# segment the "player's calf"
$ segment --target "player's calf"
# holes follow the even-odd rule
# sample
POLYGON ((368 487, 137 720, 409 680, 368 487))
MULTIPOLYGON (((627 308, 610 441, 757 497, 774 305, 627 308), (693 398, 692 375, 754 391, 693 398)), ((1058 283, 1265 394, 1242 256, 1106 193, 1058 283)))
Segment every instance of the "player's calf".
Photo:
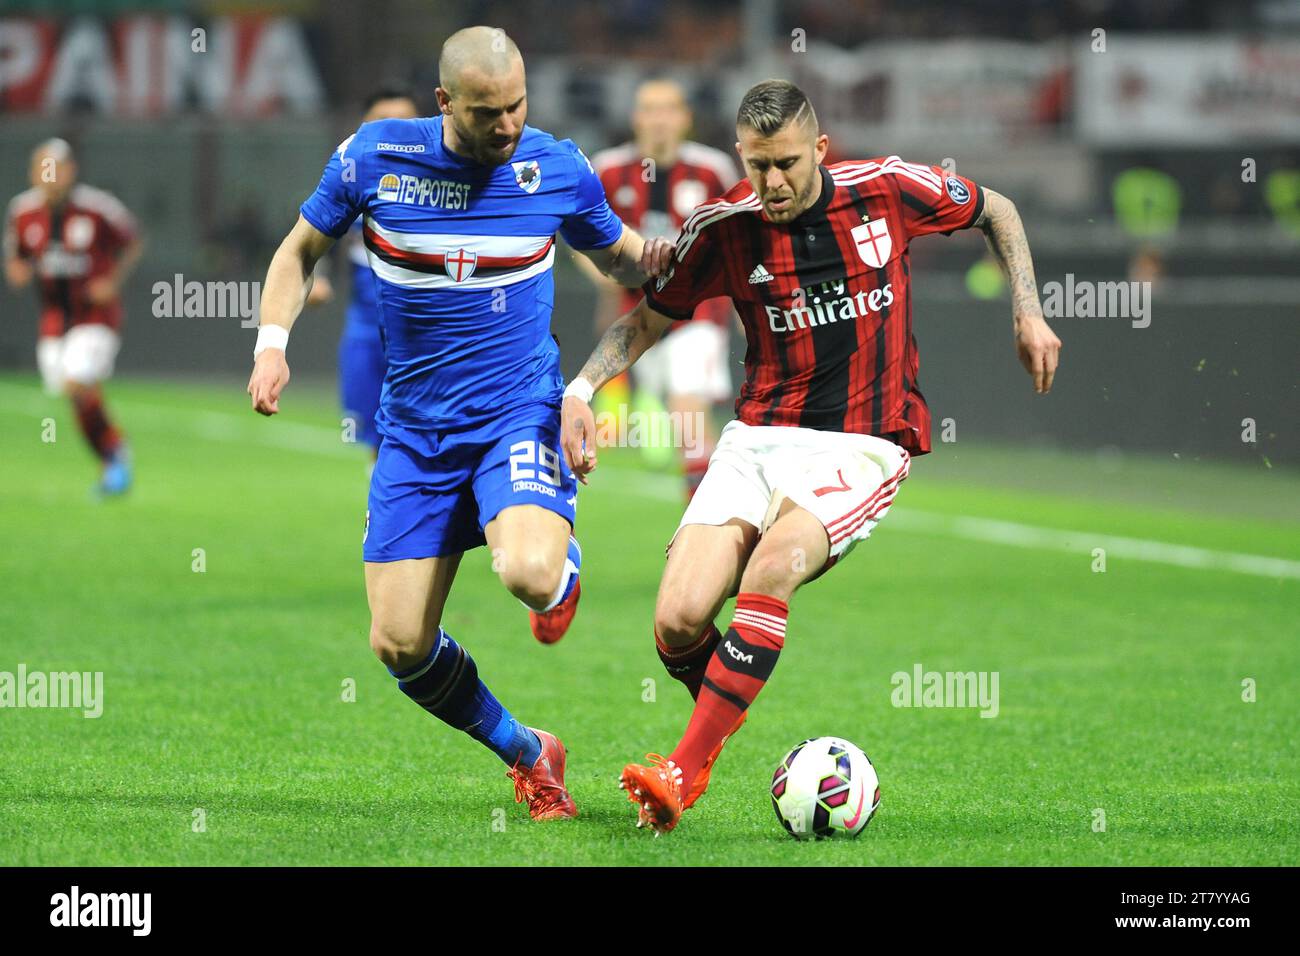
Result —
POLYGON ((694 699, 698 698, 700 686, 706 669, 721 636, 712 619, 703 625, 686 626, 682 621, 656 615, 655 638, 657 652, 669 676, 683 684, 694 699))

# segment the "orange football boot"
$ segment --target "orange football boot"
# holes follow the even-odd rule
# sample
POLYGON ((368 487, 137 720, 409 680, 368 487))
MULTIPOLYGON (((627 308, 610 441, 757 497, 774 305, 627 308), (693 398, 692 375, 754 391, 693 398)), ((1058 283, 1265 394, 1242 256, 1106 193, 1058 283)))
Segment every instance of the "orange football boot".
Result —
POLYGON ((620 788, 626 791, 629 800, 638 807, 638 828, 649 825, 657 835, 671 831, 678 823, 682 813, 681 790, 682 771, 673 762, 658 754, 647 754, 650 766, 630 764, 625 767, 620 777, 620 788))
POLYGON ((541 742, 541 753, 531 769, 517 765, 505 774, 515 782, 515 803, 527 802, 530 815, 533 820, 543 820, 577 817, 578 811, 574 802, 564 786, 565 749, 558 737, 531 727, 541 742))

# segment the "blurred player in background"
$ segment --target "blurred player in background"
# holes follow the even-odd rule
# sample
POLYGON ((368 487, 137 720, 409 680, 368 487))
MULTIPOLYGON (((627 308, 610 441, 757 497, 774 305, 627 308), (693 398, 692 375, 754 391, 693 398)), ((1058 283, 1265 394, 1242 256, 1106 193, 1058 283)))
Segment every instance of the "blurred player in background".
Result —
MULTIPOLYGON (((362 221, 357 218, 341 242, 350 267, 349 301, 338 353, 338 374, 340 398, 344 415, 355 423, 355 440, 370 446, 372 458, 377 457, 380 437, 375 423, 386 365, 380 327, 375 285, 362 234, 362 221)), ((412 95, 404 89, 386 87, 372 93, 365 101, 361 124, 383 119, 414 119, 420 114, 412 95)), ((306 304, 315 305, 330 301, 333 295, 333 286, 322 261, 318 266, 306 304)))
POLYGON ((914 456, 930 451, 930 414, 917 384, 918 358, 911 322, 909 243, 916 237, 974 227, 982 229, 1011 286, 1014 345, 1039 394, 1051 388, 1061 344, 1044 320, 1024 228, 1010 199, 937 167, 903 162, 897 157, 824 165, 828 142, 805 95, 787 80, 760 82, 745 95, 737 115, 737 146, 748 180, 695 211, 685 225, 667 275, 646 284, 646 298, 613 325, 566 393, 562 425, 566 453, 582 479, 596 464, 581 442, 595 431, 589 403, 592 392, 635 361, 675 321, 688 320, 699 302, 725 293, 737 304, 748 338, 745 378, 736 411, 672 540, 656 606, 654 636, 669 674, 685 684, 697 702, 684 735, 670 756, 650 755, 650 766, 628 764, 620 779, 643 824, 667 832, 705 791, 713 763, 773 671, 785 639, 789 600, 797 588, 833 567, 884 518, 914 456), (738 596, 732 623, 723 635, 713 620, 730 595, 738 596))
MULTIPOLYGON (((674 241, 687 216, 705 200, 722 195, 739 180, 732 158, 722 151, 685 139, 694 121, 683 90, 674 80, 651 78, 637 88, 631 122, 634 141, 598 153, 591 159, 616 213, 646 236, 661 236, 674 241)), ((641 357, 632 372, 637 387, 679 417, 701 423, 695 447, 682 448, 687 497, 692 496, 706 470, 716 436, 712 415, 713 405, 733 398, 729 361, 730 328, 736 316, 728 298, 720 297, 700 302, 691 321, 680 324, 641 357)), ((596 321, 597 333, 602 336, 615 319, 635 307, 641 291, 622 288, 579 259, 579 266, 597 281, 599 292, 596 321)))
POLYGON ((248 389, 257 412, 273 415, 290 373, 284 357, 289 333, 309 291, 315 263, 361 216, 388 363, 376 422, 382 439, 372 477, 363 550, 373 649, 408 697, 436 717, 484 744, 506 762, 518 802, 526 801, 533 820, 576 816, 577 810, 564 785, 565 751, 556 736, 518 723, 484 684, 469 653, 441 627, 443 609, 464 551, 489 544, 501 582, 529 608, 533 634, 545 644, 561 638, 578 605, 581 553, 573 536, 578 482, 559 451, 561 380, 558 345, 550 333, 555 232, 626 286, 636 286, 666 269, 671 243, 643 239, 614 216, 592 167, 576 146, 527 125, 524 63, 514 42, 500 29, 472 26, 449 37, 439 58, 438 117, 368 123, 338 146, 296 224, 272 259, 261 300, 261 322, 248 389))
POLYGON ((15 197, 8 206, 3 243, 6 281, 14 288, 26 287, 35 277, 41 306, 36 358, 47 394, 69 396, 82 433, 102 464, 97 492, 108 497, 126 492, 132 483, 129 454, 122 432, 113 424, 105 407, 102 384, 111 376, 119 348, 123 310, 120 295, 122 285, 138 261, 143 248, 134 219, 121 202, 107 192, 77 182, 77 165, 70 144, 58 138, 41 143, 32 153, 30 169, 31 188, 15 197))

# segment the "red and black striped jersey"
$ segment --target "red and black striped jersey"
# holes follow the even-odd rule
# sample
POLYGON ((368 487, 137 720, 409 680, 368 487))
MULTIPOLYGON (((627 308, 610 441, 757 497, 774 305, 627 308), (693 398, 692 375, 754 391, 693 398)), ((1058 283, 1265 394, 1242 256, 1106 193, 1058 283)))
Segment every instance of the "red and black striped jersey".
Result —
POLYGON ((72 324, 99 323, 115 328, 120 325, 122 310, 120 299, 99 303, 91 302, 86 291, 90 281, 111 272, 124 248, 134 240, 138 230, 134 219, 118 199, 106 192, 80 183, 72 187, 65 201, 57 207, 48 206, 39 190, 32 188, 16 196, 9 205, 4 228, 4 255, 32 261, 41 300, 40 336, 62 335, 72 324))
POLYGON ((820 167, 821 193, 815 204, 789 224, 769 222, 749 182, 738 184, 719 199, 700 206, 684 224, 670 272, 644 285, 648 306, 672 319, 687 319, 698 302, 724 294, 733 300, 744 324, 747 342, 746 379, 736 404, 737 417, 746 424, 795 426, 888 437, 915 455, 930 451, 930 414, 918 385, 918 354, 912 327, 909 244, 914 237, 971 227, 983 211, 983 193, 975 183, 932 166, 907 163, 895 156, 867 161, 848 161, 820 167))
MULTIPOLYGON (((655 169, 633 142, 598 152, 592 158, 592 164, 602 182, 609 202, 615 213, 645 238, 664 237, 675 240, 688 216, 704 201, 721 196, 737 183, 739 177, 732 159, 720 150, 687 140, 680 145, 675 162, 666 169, 655 169)), ((732 314, 731 304, 723 298, 699 303, 693 317, 729 327, 732 314)), ((624 292, 623 311, 630 311, 640 300, 640 290, 632 289, 624 292)))

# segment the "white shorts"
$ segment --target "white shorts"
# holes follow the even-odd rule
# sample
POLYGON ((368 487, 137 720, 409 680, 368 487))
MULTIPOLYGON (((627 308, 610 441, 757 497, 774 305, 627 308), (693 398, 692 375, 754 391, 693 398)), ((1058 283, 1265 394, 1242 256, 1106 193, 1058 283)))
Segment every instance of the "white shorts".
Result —
POLYGON ((699 397, 711 402, 724 402, 733 397, 729 365, 730 342, 728 330, 710 321, 690 321, 678 327, 640 356, 631 370, 637 388, 646 390, 663 401, 670 395, 686 395, 699 397))
POLYGON ((37 346, 38 365, 47 393, 54 395, 63 393, 66 382, 71 381, 84 385, 94 385, 111 377, 120 345, 120 339, 117 332, 105 325, 96 322, 74 326, 62 336, 45 336, 38 339, 37 346))
POLYGON ((910 460, 909 452, 892 442, 878 437, 785 426, 752 426, 734 420, 724 428, 705 475, 677 528, 691 524, 720 525, 737 518, 763 531, 773 522, 785 498, 816 516, 828 533, 831 563, 846 554, 860 541, 865 540, 887 513, 901 482, 907 477, 910 460))

